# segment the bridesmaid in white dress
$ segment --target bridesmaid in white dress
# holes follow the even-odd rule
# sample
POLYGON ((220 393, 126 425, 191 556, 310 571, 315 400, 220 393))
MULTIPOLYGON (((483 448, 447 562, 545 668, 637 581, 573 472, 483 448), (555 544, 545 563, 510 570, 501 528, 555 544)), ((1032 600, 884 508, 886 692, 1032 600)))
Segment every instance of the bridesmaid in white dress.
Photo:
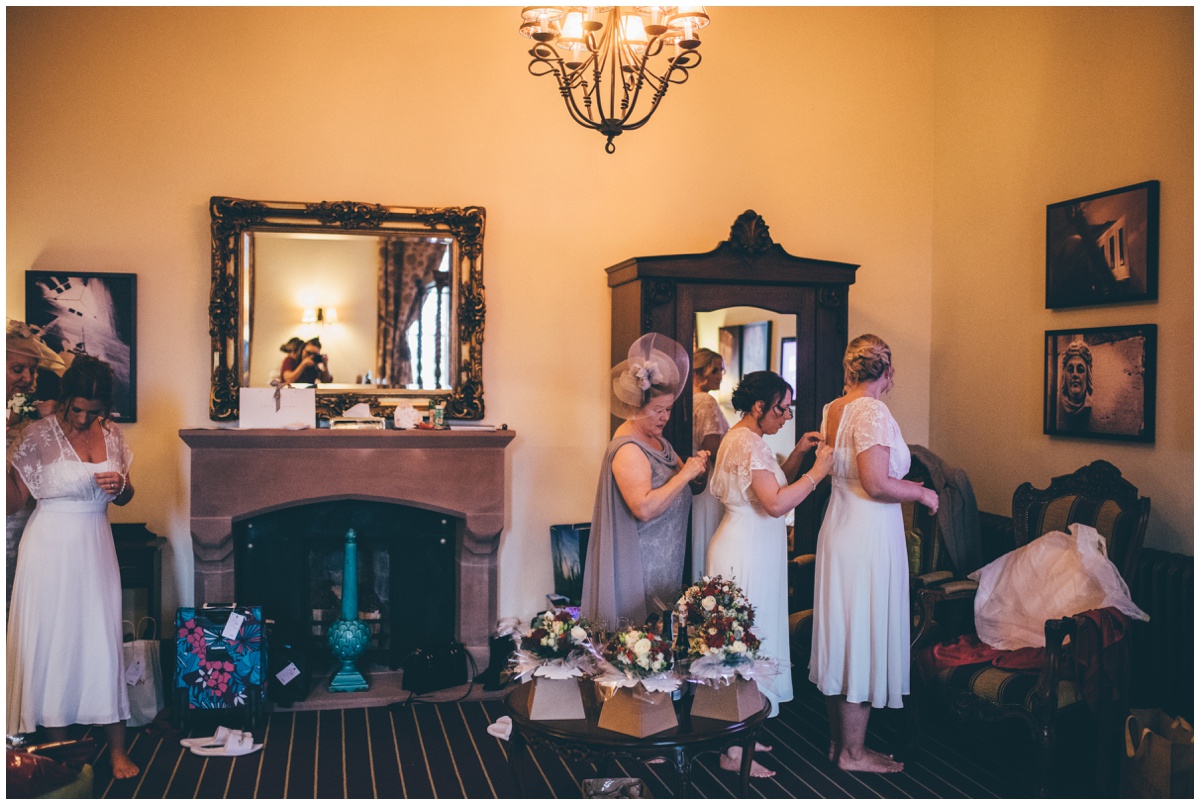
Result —
MULTIPOLYGON (((703 450, 713 457, 717 454, 722 438, 729 429, 728 421, 711 392, 719 389, 725 373, 724 361, 718 353, 704 347, 693 352, 692 377, 693 399, 692 415, 693 455, 703 450)), ((692 497, 691 545, 692 581, 697 581, 704 575, 708 545, 724 514, 724 506, 706 489, 692 497)))
POLYGON ((71 724, 104 724, 114 778, 125 779, 139 772, 125 750, 125 726, 130 709, 123 674, 120 577, 107 510, 108 504, 126 505, 135 493, 129 478, 130 452, 118 428, 106 419, 112 400, 112 372, 107 364, 89 356, 78 356, 64 375, 58 413, 29 425, 10 449, 6 484, 8 512, 34 498, 38 501, 25 529, 18 556, 7 635, 7 730, 9 734, 34 732, 41 725, 53 740, 64 740, 71 724))
MULTIPOLYGON (((792 387, 778 375, 768 370, 746 374, 732 395, 733 407, 743 415, 723 438, 709 487, 727 510, 709 546, 706 573, 735 579, 755 609, 755 633, 762 641, 759 655, 777 658, 784 668, 773 680, 759 680, 759 687, 771 703, 771 716, 778 715, 778 704, 793 699, 789 657, 786 526, 784 517, 810 495, 832 466, 831 450, 821 443, 817 432, 804 433, 781 467, 762 436, 777 433, 792 416, 792 387), (807 473, 799 474, 803 455, 818 444, 815 463, 807 473)), ((721 767, 734 772, 740 768, 741 750, 735 746, 719 759, 721 767)), ((752 775, 765 778, 775 774, 754 762, 752 775)), ((765 746, 756 751, 770 751, 765 746)))
POLYGON ((890 348, 879 337, 868 334, 851 341, 844 356, 846 393, 825 407, 821 431, 833 448, 831 497, 818 538, 810 678, 826 696, 831 732, 830 759, 846 771, 895 772, 903 769, 903 764, 863 745, 871 707, 902 708, 902 696, 909 693, 910 613, 908 567, 901 503, 915 500, 936 513, 939 501, 934 491, 903 478, 910 466, 910 452, 886 405, 879 398, 893 387, 893 372, 890 348))

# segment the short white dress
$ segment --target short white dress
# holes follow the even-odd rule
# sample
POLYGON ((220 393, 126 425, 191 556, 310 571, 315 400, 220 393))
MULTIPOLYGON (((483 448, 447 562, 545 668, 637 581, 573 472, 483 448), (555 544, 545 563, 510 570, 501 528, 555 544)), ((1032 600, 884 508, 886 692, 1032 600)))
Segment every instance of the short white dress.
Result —
POLYGON ((106 461, 84 464, 71 447, 55 416, 31 424, 10 449, 9 460, 38 502, 26 526, 20 544, 7 631, 7 732, 12 734, 33 732, 38 726, 63 727, 73 724, 107 724, 128 720, 130 713, 123 669, 120 574, 106 508, 114 496, 103 492, 95 482, 94 473, 105 471, 127 472, 132 456, 118 428, 109 422, 105 429, 106 461))
MULTIPOLYGON (((856 455, 878 444, 889 448, 889 477, 902 478, 909 470, 911 454, 887 406, 880 400, 865 396, 846 404, 834 443, 831 496, 819 535, 816 556, 813 630, 810 678, 826 696, 845 695, 850 703, 868 702, 874 707, 900 708, 910 686, 910 614, 908 564, 901 505, 872 500, 859 481, 856 455)), ((821 428, 825 434, 829 405, 825 406, 821 428)))
POLYGON ((750 429, 734 427, 723 438, 709 486, 713 493, 725 506, 725 514, 710 543, 708 551, 707 573, 733 579, 740 586, 755 609, 755 624, 751 630, 761 639, 760 656, 777 658, 784 669, 772 678, 758 680, 759 687, 771 703, 771 716, 777 715, 779 703, 792 700, 793 692, 790 668, 790 648, 788 626, 787 567, 787 542, 785 518, 772 516, 763 509, 750 487, 752 470, 772 471, 781 486, 786 485, 787 479, 769 446, 750 429))
MULTIPOLYGON (((707 489, 692 497, 691 544, 692 570, 692 581, 697 581, 704 575, 708 545, 724 514, 724 505, 707 489)), ((709 435, 724 436, 729 430, 729 424, 715 398, 707 392, 695 392, 693 396, 693 455, 702 448, 702 442, 709 435)), ((715 461, 716 457, 712 456, 710 460, 715 461)))

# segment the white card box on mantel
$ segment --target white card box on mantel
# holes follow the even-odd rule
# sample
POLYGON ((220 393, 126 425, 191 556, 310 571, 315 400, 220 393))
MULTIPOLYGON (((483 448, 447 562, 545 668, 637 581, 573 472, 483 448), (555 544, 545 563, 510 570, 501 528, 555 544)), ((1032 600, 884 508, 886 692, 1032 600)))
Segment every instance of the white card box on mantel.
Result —
POLYGON ((299 426, 316 427, 315 388, 281 388, 265 387, 261 388, 241 387, 239 401, 239 428, 294 428, 299 426), (276 400, 276 391, 280 394, 276 400))

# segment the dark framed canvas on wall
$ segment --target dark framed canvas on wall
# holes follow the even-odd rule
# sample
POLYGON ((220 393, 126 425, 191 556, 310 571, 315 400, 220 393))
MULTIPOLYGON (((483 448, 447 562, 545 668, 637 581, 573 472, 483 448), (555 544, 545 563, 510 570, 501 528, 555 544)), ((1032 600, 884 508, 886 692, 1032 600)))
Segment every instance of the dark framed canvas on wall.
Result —
POLYGON ((738 380, 743 375, 741 358, 742 325, 719 327, 718 334, 718 350, 724 364, 726 375, 738 380))
POLYGON ((1053 309, 1127 302, 1157 300, 1158 287, 1159 181, 1150 181, 1048 205, 1046 241, 1046 309, 1053 309))
POLYGON ((1153 442, 1155 437, 1155 401, 1157 326, 1153 324, 1047 331, 1045 337, 1044 434, 1144 442, 1153 442))
POLYGON ((115 422, 136 422, 136 274, 70 271, 26 271, 25 294, 25 313, 27 322, 39 330, 47 346, 61 354, 85 354, 104 360, 114 371, 114 394, 112 418, 115 422))
POLYGON ((771 337, 771 321, 762 321, 744 324, 742 328, 742 339, 741 372, 742 376, 757 371, 764 371, 770 369, 771 337))

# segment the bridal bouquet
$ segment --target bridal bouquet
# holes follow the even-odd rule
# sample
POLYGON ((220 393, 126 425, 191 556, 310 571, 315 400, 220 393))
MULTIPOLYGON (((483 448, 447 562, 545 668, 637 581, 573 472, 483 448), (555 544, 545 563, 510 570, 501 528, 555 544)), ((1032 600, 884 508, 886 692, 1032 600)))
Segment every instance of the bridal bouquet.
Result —
POLYGON ((727 679, 736 674, 748 679, 778 672, 778 662, 769 658, 759 659, 760 640, 751 629, 754 623, 755 610, 741 588, 731 580, 716 575, 703 577, 699 582, 686 589, 677 603, 677 615, 688 635, 688 657, 692 659, 689 670, 692 677, 703 681, 727 679))
POLYGON ((581 676, 589 669, 591 662, 586 650, 590 639, 586 629, 566 610, 542 612, 532 620, 530 630, 519 639, 514 662, 514 670, 517 678, 524 682, 535 675, 556 679, 564 679, 581 676))
POLYGON ((672 692, 680 686, 681 680, 671 672, 672 648, 658 633, 645 628, 631 626, 613 636, 602 649, 603 671, 596 679, 599 684, 617 687, 630 687, 640 683, 648 690, 654 692, 672 692))
POLYGON ((11 426, 23 421, 37 418, 37 409, 32 401, 23 393, 16 393, 8 400, 7 407, 7 417, 11 426))

